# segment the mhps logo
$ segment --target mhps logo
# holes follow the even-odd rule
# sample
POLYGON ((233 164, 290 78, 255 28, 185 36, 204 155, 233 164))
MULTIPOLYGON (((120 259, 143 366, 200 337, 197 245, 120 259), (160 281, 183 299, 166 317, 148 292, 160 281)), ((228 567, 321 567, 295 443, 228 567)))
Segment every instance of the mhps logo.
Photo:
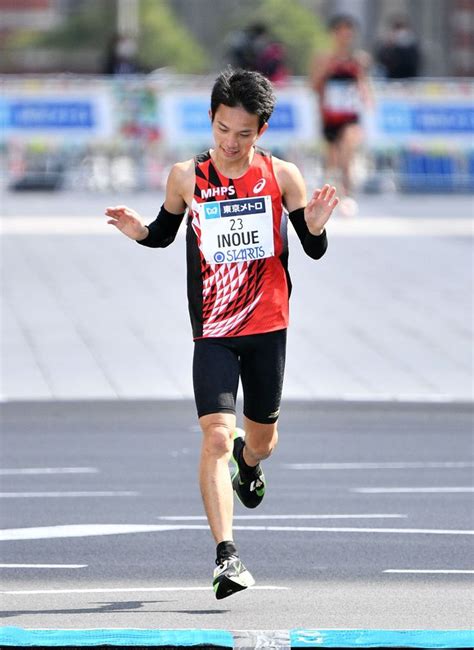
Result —
POLYGON ((236 193, 235 187, 232 185, 228 187, 225 186, 205 189, 201 189, 201 197, 205 199, 213 197, 217 197, 234 196, 236 193))

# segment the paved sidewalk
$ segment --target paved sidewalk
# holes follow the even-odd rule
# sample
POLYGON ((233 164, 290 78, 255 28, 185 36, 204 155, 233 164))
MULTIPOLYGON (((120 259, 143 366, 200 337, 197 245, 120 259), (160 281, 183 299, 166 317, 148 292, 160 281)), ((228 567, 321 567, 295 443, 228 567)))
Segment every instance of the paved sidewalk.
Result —
MULTIPOLYGON (((161 196, 141 195, 126 197, 63 195, 10 195, 3 197, 2 278, 2 398, 6 400, 29 399, 173 398, 192 397, 191 370, 192 344, 186 297, 184 228, 173 245, 165 250, 143 249, 118 234, 101 215, 104 207, 113 203, 128 203, 151 221, 161 203, 161 196)), ((324 259, 316 263, 305 256, 296 238, 290 238, 290 268, 293 284, 285 398, 314 399, 472 400, 472 197, 363 197, 360 217, 350 221, 335 216, 329 230, 330 247, 324 259)))

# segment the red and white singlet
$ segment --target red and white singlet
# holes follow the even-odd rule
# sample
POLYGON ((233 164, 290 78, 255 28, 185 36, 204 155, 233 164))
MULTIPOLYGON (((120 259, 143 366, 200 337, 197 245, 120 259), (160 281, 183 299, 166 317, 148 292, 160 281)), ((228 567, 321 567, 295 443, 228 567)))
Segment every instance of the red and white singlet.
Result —
POLYGON ((362 72, 362 67, 359 61, 354 57, 343 59, 335 57, 329 64, 325 77, 321 99, 323 124, 335 126, 349 122, 357 121, 361 110, 361 101, 358 88, 358 80, 362 72))
POLYGON ((195 157, 195 191, 187 222, 187 253, 188 299, 194 339, 212 337, 226 337, 259 334, 286 328, 288 324, 289 277, 287 271, 287 219, 283 208, 281 192, 275 177, 271 155, 255 147, 252 161, 246 173, 241 178, 231 179, 219 173, 212 161, 209 151, 195 157))

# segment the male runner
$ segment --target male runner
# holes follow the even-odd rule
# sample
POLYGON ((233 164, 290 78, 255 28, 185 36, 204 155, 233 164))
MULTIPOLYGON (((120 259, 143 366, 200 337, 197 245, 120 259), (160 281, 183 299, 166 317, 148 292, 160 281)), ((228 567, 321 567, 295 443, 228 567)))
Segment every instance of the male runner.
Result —
POLYGON ((200 467, 200 487, 209 525, 217 546, 213 586, 218 600, 252 585, 255 581, 240 560, 233 538, 233 489, 244 505, 253 509, 262 501, 265 491, 265 478, 259 462, 269 456, 277 443, 277 427, 284 370, 290 282, 287 268, 286 211, 307 254, 317 260, 323 255, 327 246, 325 225, 338 202, 333 186, 316 190, 308 203, 304 181, 296 166, 273 157, 255 146, 258 139, 266 131, 275 103, 271 82, 257 72, 229 69, 219 75, 212 90, 210 114, 215 147, 191 159, 174 165, 168 177, 165 200, 157 219, 146 227, 137 213, 125 206, 107 208, 108 222, 132 239, 145 246, 164 247, 172 243, 187 209, 187 266, 189 307, 195 344, 193 367, 194 392, 200 425, 203 433, 200 467), (245 434, 236 429, 236 398, 239 376, 243 385, 245 434), (236 471, 231 480, 228 467, 232 455, 236 471))
POLYGON ((367 70, 370 58, 366 52, 353 50, 356 33, 356 24, 353 18, 347 15, 339 15, 331 19, 329 25, 332 41, 330 52, 315 58, 311 73, 311 84, 319 99, 323 135, 327 146, 325 168, 329 177, 333 176, 343 195, 339 209, 347 216, 354 216, 357 211, 357 205, 352 196, 353 186, 351 175, 351 168, 356 151, 362 140, 362 131, 360 126, 362 106, 369 103, 370 94, 367 78, 367 70))

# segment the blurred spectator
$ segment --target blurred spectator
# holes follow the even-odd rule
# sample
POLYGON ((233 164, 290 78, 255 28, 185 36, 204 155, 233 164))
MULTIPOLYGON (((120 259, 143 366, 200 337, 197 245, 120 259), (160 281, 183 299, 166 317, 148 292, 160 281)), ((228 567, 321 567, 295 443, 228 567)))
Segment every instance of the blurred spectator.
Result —
POLYGON ((272 37, 267 27, 263 24, 258 23, 251 27, 253 38, 253 46, 255 59, 254 70, 261 73, 273 82, 280 82, 285 80, 288 75, 288 70, 286 66, 286 54, 283 45, 272 37))
POLYGON ((242 30, 231 32, 227 40, 227 57, 231 65, 236 68, 258 71, 274 83, 282 82, 288 77, 288 71, 286 64, 286 54, 283 45, 272 38, 267 27, 262 23, 255 23, 242 30))
POLYGON ((224 45, 226 49, 226 58, 229 64, 234 68, 238 68, 248 70, 254 69, 255 65, 254 38, 251 28, 245 28, 236 30, 229 33, 226 38, 224 45))
POLYGON ((338 193, 343 196, 338 210, 348 216, 356 214, 357 205, 352 195, 354 190, 352 176, 353 161, 357 150, 362 141, 361 114, 364 108, 370 106, 372 100, 367 77, 367 70, 370 64, 370 56, 364 51, 355 49, 357 30, 356 20, 348 15, 339 15, 332 18, 329 24, 331 43, 329 51, 316 57, 313 63, 311 73, 311 84, 318 97, 321 116, 322 134, 326 143, 325 152, 325 164, 326 182, 336 185, 338 193))
POLYGON ((105 74, 133 74, 140 71, 137 61, 137 44, 134 38, 125 34, 120 35, 116 34, 112 38, 106 53, 105 69, 104 70, 105 74))
POLYGON ((420 50, 416 36, 411 27, 407 18, 400 16, 395 16, 391 19, 388 31, 375 48, 375 59, 382 69, 382 74, 389 79, 399 79, 416 77, 418 75, 420 63, 420 50))

